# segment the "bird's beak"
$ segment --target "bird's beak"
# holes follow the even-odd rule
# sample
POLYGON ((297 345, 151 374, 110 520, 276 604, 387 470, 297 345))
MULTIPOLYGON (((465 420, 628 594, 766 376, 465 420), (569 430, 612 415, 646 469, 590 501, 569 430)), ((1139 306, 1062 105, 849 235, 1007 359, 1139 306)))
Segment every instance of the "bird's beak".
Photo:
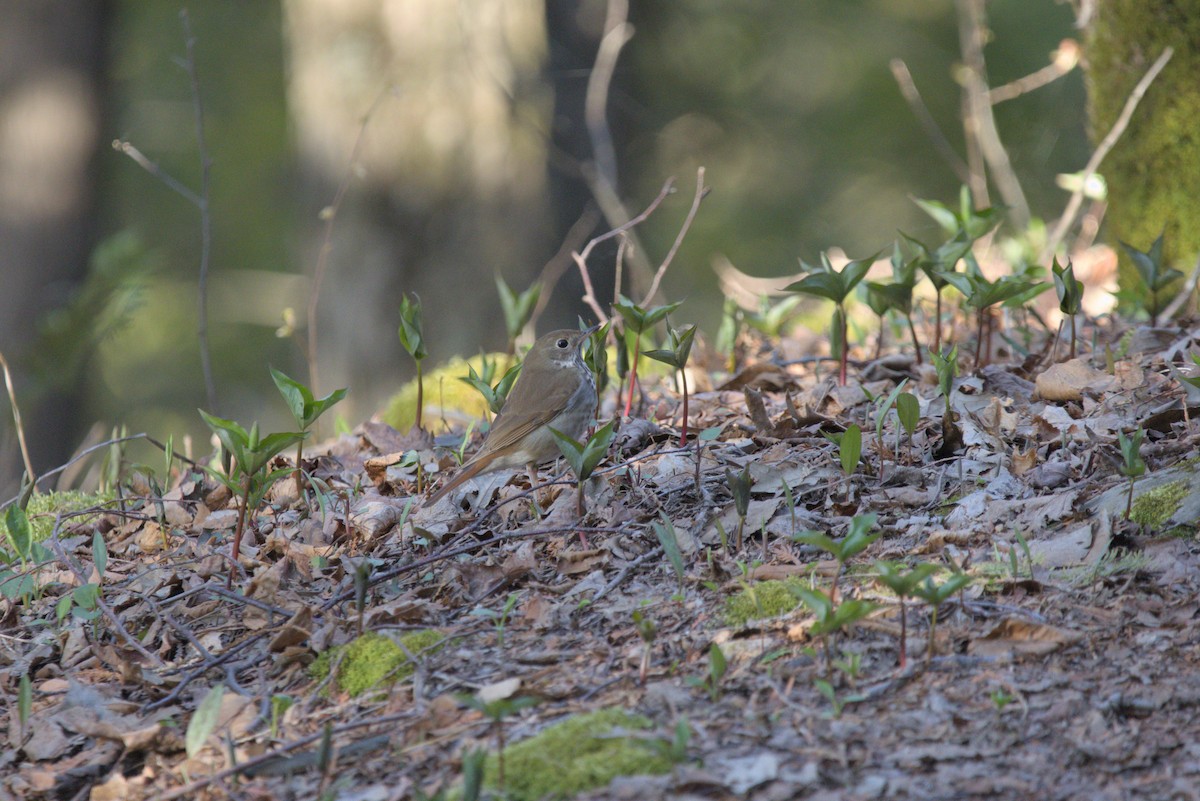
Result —
POLYGON ((598 323, 584 330, 580 331, 581 338, 587 337, 594 333, 602 327, 603 323, 598 323))

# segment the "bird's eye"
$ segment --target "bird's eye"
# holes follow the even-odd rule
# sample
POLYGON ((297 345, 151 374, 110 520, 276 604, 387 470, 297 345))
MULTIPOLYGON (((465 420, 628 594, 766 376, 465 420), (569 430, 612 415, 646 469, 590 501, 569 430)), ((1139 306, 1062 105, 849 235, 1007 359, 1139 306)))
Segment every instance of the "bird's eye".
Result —
POLYGON ((565 349, 569 346, 569 342, 567 338, 559 338, 556 344, 559 349, 565 349))

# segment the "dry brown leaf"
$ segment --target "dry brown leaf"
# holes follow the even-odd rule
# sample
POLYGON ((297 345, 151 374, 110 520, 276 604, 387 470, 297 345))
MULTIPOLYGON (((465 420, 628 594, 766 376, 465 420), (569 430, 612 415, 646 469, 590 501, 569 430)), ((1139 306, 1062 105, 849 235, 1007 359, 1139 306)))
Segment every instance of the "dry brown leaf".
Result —
POLYGON ((1026 656, 1043 656, 1082 639, 1082 634, 1061 628, 1009 617, 999 623, 983 637, 972 640, 968 646, 968 652, 978 656, 1019 658, 1026 656))

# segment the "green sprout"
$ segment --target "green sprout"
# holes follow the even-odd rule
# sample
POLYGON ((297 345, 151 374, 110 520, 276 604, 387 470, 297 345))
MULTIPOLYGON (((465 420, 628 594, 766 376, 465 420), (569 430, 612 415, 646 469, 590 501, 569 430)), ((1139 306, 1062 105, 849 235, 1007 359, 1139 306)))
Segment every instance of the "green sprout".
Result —
MULTIPOLYGON (((1152 327, 1157 325, 1158 316, 1165 307, 1169 294, 1165 290, 1174 282, 1184 276, 1180 271, 1170 267, 1163 267, 1163 247, 1164 233, 1157 237, 1148 251, 1142 252, 1124 242, 1120 243, 1132 261, 1141 280, 1149 294, 1149 299, 1145 303, 1152 327)), ((1129 294, 1122 294, 1123 299, 1129 299, 1129 294)))
POLYGON ((689 357, 697 327, 693 325, 681 330, 668 327, 670 342, 670 348, 647 351, 645 356, 673 367, 679 374, 681 382, 683 398, 682 421, 679 447, 683 447, 687 444, 688 422, 688 388, 685 368, 689 357))
POLYGON ((422 307, 419 297, 413 292, 411 300, 407 293, 402 296, 400 307, 400 316, 399 337, 402 345, 416 363, 417 383, 417 395, 414 427, 418 430, 422 430, 423 397, 424 399, 422 362, 429 355, 424 341, 422 326, 422 307))
POLYGON ((549 428, 562 454, 569 464, 576 477, 577 495, 577 513, 581 519, 585 513, 584 498, 584 485, 607 451, 615 434, 615 420, 611 420, 598 429, 583 443, 553 428, 549 428))
POLYGON ((1129 437, 1123 432, 1118 432, 1118 443, 1123 463, 1118 467, 1121 474, 1129 478, 1129 487, 1125 515, 1125 519, 1129 521, 1131 513, 1135 479, 1143 475, 1146 471, 1146 466, 1140 454, 1140 450, 1144 437, 1144 430, 1139 426, 1129 437))
POLYGON ((1059 330, 1055 342, 1061 337, 1062 327, 1069 322, 1070 326, 1070 345, 1069 358, 1075 359, 1077 350, 1077 334, 1075 320, 1081 309, 1083 288, 1074 275, 1073 266, 1069 260, 1066 267, 1062 267, 1055 256, 1051 268, 1056 293, 1059 300, 1059 309, 1064 316, 1059 326, 1059 330))
POLYGON ((504 317, 507 336, 506 355, 511 358, 515 353, 517 339, 530 320, 539 300, 541 289, 541 282, 533 282, 526 291, 516 294, 498 273, 495 279, 504 317))
POLYGON ((786 290, 831 300, 836 304, 830 331, 833 354, 839 361, 839 382, 844 387, 847 382, 847 367, 848 357, 845 300, 852 290, 864 278, 878 253, 866 258, 851 261, 839 272, 834 269, 827 256, 823 251, 819 266, 811 266, 801 261, 802 267, 807 274, 804 278, 787 286, 786 290))
MULTIPOLYGON (((306 431, 329 409, 345 398, 348 392, 346 388, 339 389, 320 399, 315 398, 311 389, 278 370, 271 368, 272 378, 289 409, 299 431, 306 431)), ((302 457, 303 439, 297 443, 294 475, 298 494, 303 491, 303 480, 302 457)))
POLYGON ((628 417, 631 412, 633 395, 637 379, 637 372, 642 333, 654 326, 681 305, 682 301, 644 309, 621 294, 613 305, 624 321, 626 343, 632 340, 633 352, 629 370, 629 386, 628 395, 624 408, 624 416, 628 417))

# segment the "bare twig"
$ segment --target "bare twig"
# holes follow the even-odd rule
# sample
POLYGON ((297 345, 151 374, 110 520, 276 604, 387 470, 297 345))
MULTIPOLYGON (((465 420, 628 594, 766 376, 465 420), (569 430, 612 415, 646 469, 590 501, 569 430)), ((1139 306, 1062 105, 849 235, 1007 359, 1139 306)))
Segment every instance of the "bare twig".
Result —
MULTIPOLYGON (((103 599, 98 592, 95 597, 95 603, 115 630, 127 644, 131 648, 154 666, 161 668, 164 664, 159 657, 146 649, 137 638, 131 634, 113 610, 103 599)), ((56 516, 54 527, 50 536, 47 540, 56 557, 77 579, 81 585, 89 584, 89 577, 67 556, 59 538, 63 515, 60 511, 56 516)), ((100 577, 101 585, 104 577, 100 577)))
POLYGON ((1102 161, 1118 140, 1128 125, 1136 108, 1151 84, 1173 56, 1173 48, 1168 45, 1139 81, 1127 99, 1120 114, 1107 134, 1097 147, 1084 168, 1078 188, 1073 192, 1040 257, 1040 262, 1044 262, 1054 253, 1072 224, 1083 200, 1084 189, 1102 161))
POLYGON ((112 142, 113 149, 131 158, 134 162, 197 208, 201 208, 201 198, 191 190, 165 171, 157 164, 144 155, 138 148, 128 141, 117 139, 112 142))
POLYGON ((394 90, 389 86, 379 93, 363 117, 351 150, 349 162, 342 179, 337 188, 332 202, 320 211, 320 217, 325 223, 322 240, 314 270, 312 284, 310 288, 307 310, 307 322, 305 358, 307 362, 309 383, 314 395, 319 396, 319 371, 317 355, 318 332, 317 309, 320 293, 332 248, 332 235, 337 216, 353 176, 370 120, 385 97, 394 90))
POLYGON ((896 58, 891 60, 890 67, 902 95, 939 154, 963 184, 969 184, 971 179, 967 165, 954 149, 932 116, 923 100, 906 64, 902 59, 896 58))
POLYGON ((33 469, 26 441, 13 381, 8 363, 1 351, 0 353, 0 367, 3 371, 7 391, 10 403, 19 446, 30 485, 35 483, 37 477, 33 469))
POLYGON ((586 261, 595 246, 624 232, 628 231, 648 218, 661 203, 673 190, 674 177, 667 179, 657 196, 642 213, 613 229, 590 240, 581 252, 573 252, 572 256, 580 270, 585 290, 583 300, 595 313, 599 322, 606 322, 609 318, 600 306, 595 296, 586 261))
MULTIPOLYGON (((629 213, 619 195, 615 153, 607 118, 607 108, 610 87, 620 52, 633 35, 633 27, 627 23, 629 0, 608 0, 603 34, 589 75, 584 104, 585 120, 592 146, 593 158, 591 162, 580 165, 580 171, 599 207, 610 225, 616 226, 629 218, 629 213)), ((636 246, 633 252, 633 266, 638 269, 631 272, 631 282, 639 289, 646 284, 652 268, 635 234, 630 234, 636 246)))
POLYGON ((1012 220, 1018 229, 1023 230, 1027 227, 1030 219, 1028 204, 997 130, 986 82, 986 68, 983 54, 984 26, 984 0, 955 0, 958 11, 960 43, 965 67, 962 80, 965 104, 964 128, 969 138, 974 139, 1002 198, 1010 210, 1012 220))
POLYGON ((1079 46, 1074 40, 1066 39, 1061 42, 1059 47, 1052 55, 1051 63, 1032 73, 1002 86, 991 89, 988 93, 989 102, 993 105, 1015 98, 1049 84, 1072 71, 1079 62, 1079 46))
POLYGON ((208 154, 204 132, 203 107, 194 51, 196 39, 192 33, 187 9, 182 9, 180 15, 185 36, 186 58, 183 65, 188 74, 192 97, 195 126, 201 166, 201 185, 198 204, 201 220, 201 247, 198 286, 198 311, 197 334, 200 350, 201 364, 209 409, 215 412, 218 408, 208 338, 208 321, 207 306, 211 243, 211 218, 209 206, 209 192, 211 160, 208 154))
POLYGON ((649 289, 639 305, 644 306, 649 303, 658 290, 662 278, 677 252, 695 217, 701 202, 709 194, 710 188, 704 185, 705 168, 701 165, 697 171, 697 186, 691 207, 672 246, 655 274, 649 289))
POLYGON ((1194 293, 1200 278, 1200 256, 1198 256, 1196 263, 1182 288, 1171 302, 1159 313, 1160 320, 1173 318, 1194 293))
POLYGON ((548 304, 554 289, 571 262, 571 255, 582 243, 585 237, 599 223, 600 213, 594 204, 588 203, 578 220, 570 227, 559 249, 543 267, 538 279, 541 284, 541 289, 537 303, 530 317, 530 325, 534 326, 548 304))
MULTIPOLYGON (((49 471, 36 478, 39 483, 60 473, 72 466, 77 462, 98 450, 105 448, 118 443, 141 439, 151 440, 144 433, 111 439, 101 442, 85 449, 74 456, 66 463, 49 471)), ((0 510, 18 501, 21 496, 17 496, 0 503, 0 510)))

